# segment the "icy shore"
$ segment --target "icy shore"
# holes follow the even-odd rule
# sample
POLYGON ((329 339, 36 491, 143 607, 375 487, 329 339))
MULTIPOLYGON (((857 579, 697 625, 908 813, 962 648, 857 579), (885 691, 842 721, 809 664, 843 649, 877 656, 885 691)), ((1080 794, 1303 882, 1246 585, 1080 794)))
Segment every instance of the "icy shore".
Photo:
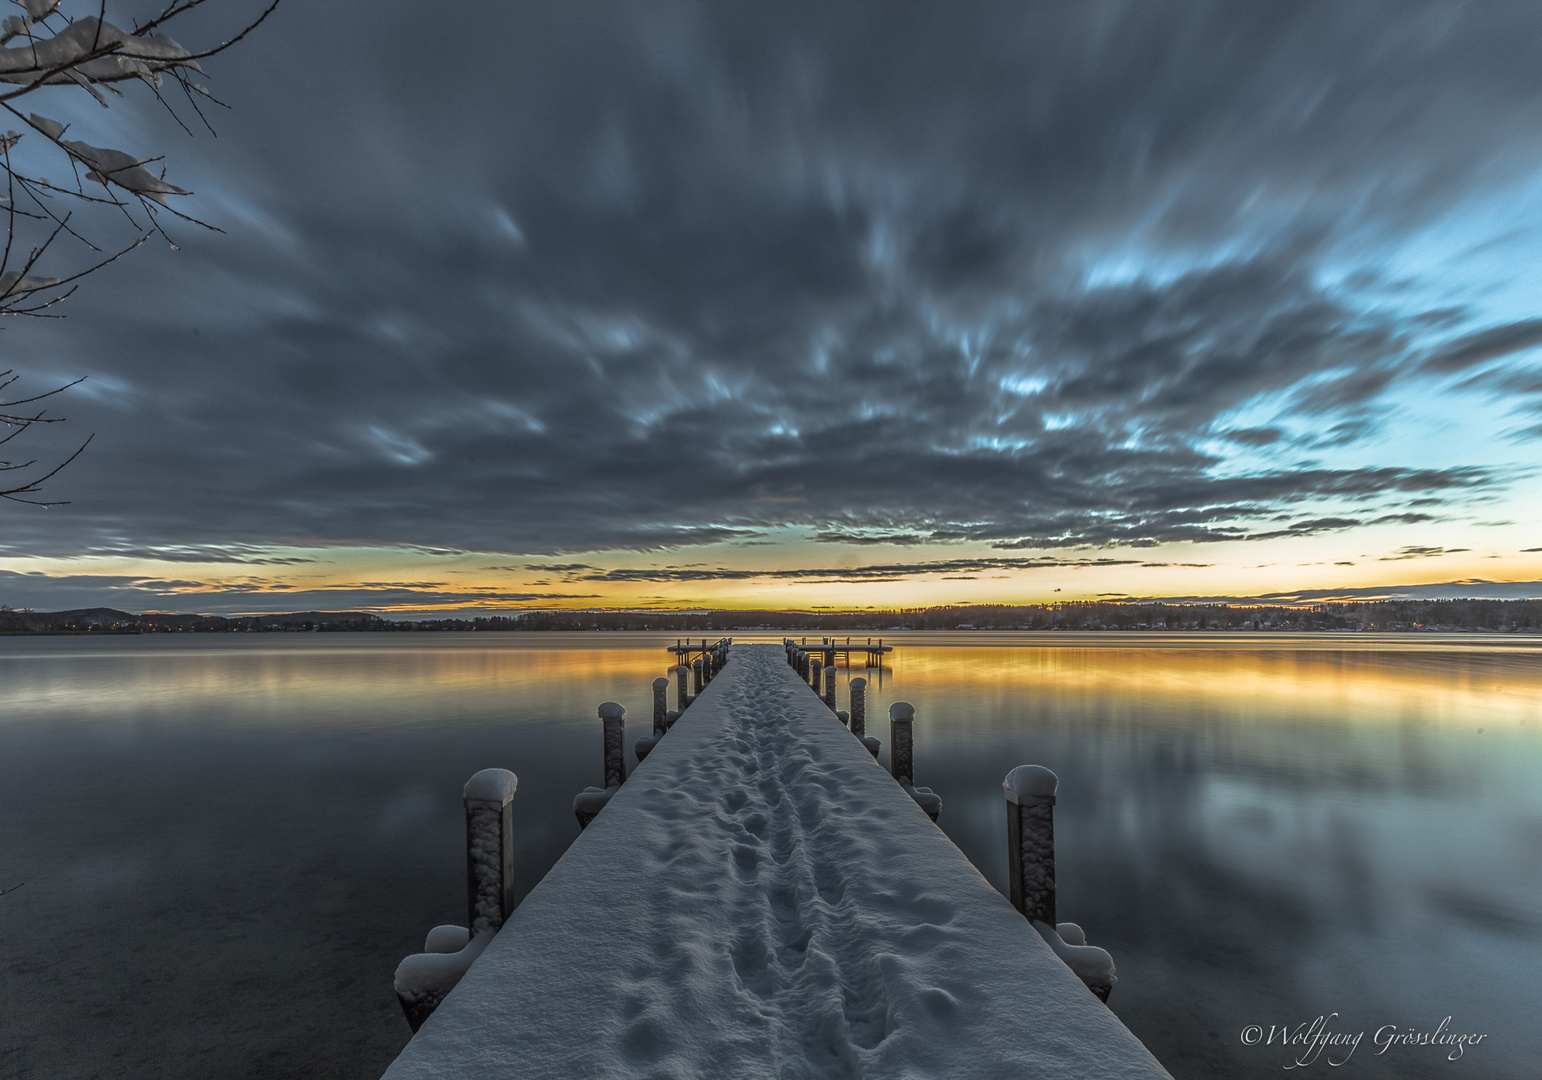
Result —
POLYGON ((736 646, 727 665, 521 905, 385 1075, 392 1080, 426 1077, 1166 1077, 1162 1068, 974 868, 787 665, 779 646, 736 646))

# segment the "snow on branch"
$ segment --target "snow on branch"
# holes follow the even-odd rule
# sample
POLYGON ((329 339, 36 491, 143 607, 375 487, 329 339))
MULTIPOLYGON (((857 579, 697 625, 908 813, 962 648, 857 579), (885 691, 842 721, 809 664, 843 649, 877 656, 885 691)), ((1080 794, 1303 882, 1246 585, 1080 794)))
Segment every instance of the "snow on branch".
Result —
POLYGON ((24 35, 28 40, 24 46, 0 48, 0 82, 31 84, 97 82, 110 82, 140 78, 178 66, 202 72, 191 53, 169 37, 152 33, 139 38, 92 16, 83 17, 63 27, 58 33, 43 37, 31 33, 38 24, 29 16, 10 16, 3 23, 5 41, 24 35))
MULTIPOLYGON (((224 106, 190 76, 204 74, 199 61, 234 45, 267 19, 280 0, 270 0, 257 16, 226 39, 201 50, 187 48, 165 32, 167 25, 207 0, 173 0, 158 16, 130 31, 108 20, 108 0, 10 0, 18 12, 0 18, 0 108, 11 114, 17 129, 0 133, 0 209, 7 221, 7 234, 0 260, 0 315, 58 318, 53 309, 73 294, 77 281, 116 260, 154 234, 176 247, 161 222, 164 214, 217 232, 214 226, 171 206, 167 197, 193 194, 167 179, 162 156, 66 138, 67 125, 37 112, 22 112, 18 98, 86 92, 104 108, 137 82, 191 135, 193 130, 162 92, 170 82, 180 89, 197 121, 213 133, 204 111, 208 103, 224 106), (92 239, 113 227, 102 211, 127 220, 133 234, 108 244, 92 239), (42 162, 52 155, 68 178, 56 183, 43 173, 42 162), (88 212, 77 221, 71 205, 88 212)), ((8 443, 33 425, 58 419, 11 412, 0 398, 0 443, 8 443)), ((0 482, 0 500, 39 502, 24 498, 81 452, 77 450, 65 462, 29 480, 0 482)), ((0 473, 15 473, 36 463, 0 460, 0 473)))

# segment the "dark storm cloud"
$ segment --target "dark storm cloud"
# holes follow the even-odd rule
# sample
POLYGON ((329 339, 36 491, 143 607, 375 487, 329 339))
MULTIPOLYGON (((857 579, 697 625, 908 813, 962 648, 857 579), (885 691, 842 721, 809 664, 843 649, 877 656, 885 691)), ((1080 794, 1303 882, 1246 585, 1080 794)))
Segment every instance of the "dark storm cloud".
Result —
POLYGON ((6 344, 38 358, 38 372, 94 376, 71 400, 72 429, 98 439, 54 488, 71 506, 7 520, 9 551, 66 552, 244 544, 383 544, 531 554, 674 547, 750 537, 789 524, 844 544, 985 540, 1007 550, 1320 532, 1273 519, 1368 521, 1417 497, 1454 498, 1506 479, 1474 467, 1325 469, 1311 455, 1374 430, 1378 396, 1421 364, 1447 372, 1524 346, 1531 322, 1472 334, 1459 311, 1401 316, 1317 272, 1339 238, 1418 226, 1471 192, 1534 168, 1542 82, 1531 4, 1141 5, 454 5, 425 22, 421 4, 287 3, 262 31, 214 64, 216 89, 235 106, 217 142, 187 143, 148 108, 136 124, 228 237, 180 230, 181 253, 146 250, 88 282, 68 323, 11 327, 6 344), (1271 393, 1318 435, 1233 425, 1232 410, 1271 393), (1269 455, 1238 470, 1207 449, 1215 436, 1269 455))
POLYGON ((83 553, 91 556, 150 559, 159 561, 210 564, 263 565, 281 566, 314 563, 315 559, 298 556, 279 556, 241 544, 222 545, 171 545, 152 547, 123 546, 94 548, 83 553))
POLYGON ((1384 514, 1366 518, 1331 517, 1297 521, 1282 529, 1251 532, 1245 539, 1260 540, 1291 536, 1306 536, 1329 532, 1337 532, 1365 525, 1398 524, 1414 524, 1435 520, 1431 515, 1419 513, 1401 513, 1397 514, 1384 514))
POLYGON ((698 566, 692 567, 585 569, 592 572, 574 572, 564 578, 569 581, 591 581, 611 583, 754 580, 759 579, 814 582, 897 581, 928 574, 956 574, 960 572, 999 569, 1084 568, 1142 564, 1138 560, 1105 558, 1069 559, 1004 557, 1000 558, 971 558, 833 568, 731 568, 698 566))
POLYGON ((1238 429, 1221 432, 1220 436, 1231 441, 1253 446, 1267 446, 1278 442, 1284 437, 1284 433, 1278 428, 1252 428, 1250 429, 1238 429))
POLYGON ((378 610, 502 606, 515 607, 548 606, 556 602, 599 598, 593 593, 522 592, 491 589, 454 590, 427 583, 356 583, 324 588, 308 588, 277 581, 255 579, 242 582, 212 582, 99 574, 49 575, 0 571, 0 590, 12 607, 56 611, 105 605, 130 611, 163 610, 194 611, 207 614, 280 613, 304 610, 378 610))
POLYGON ((1542 581, 1494 581, 1477 578, 1466 578, 1442 582, 1376 586, 1351 586, 1329 589, 1313 589, 1265 593, 1251 596, 1197 595, 1127 598, 1133 600, 1180 604, 1300 604, 1304 603, 1423 599, 1542 599, 1542 581))
POLYGON ((1438 557, 1445 555, 1471 551, 1467 548, 1446 548, 1437 546, 1415 545, 1405 545, 1392 555, 1381 557, 1378 561, 1399 561, 1411 559, 1438 557))

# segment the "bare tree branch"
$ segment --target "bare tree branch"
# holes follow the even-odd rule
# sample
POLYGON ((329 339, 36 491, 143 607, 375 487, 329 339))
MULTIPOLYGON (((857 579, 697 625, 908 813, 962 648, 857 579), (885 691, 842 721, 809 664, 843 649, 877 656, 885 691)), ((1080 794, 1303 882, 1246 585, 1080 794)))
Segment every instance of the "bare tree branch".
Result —
MULTIPOLYGON (((67 138, 67 125, 17 107, 17 99, 47 91, 84 90, 105 108, 111 103, 105 92, 122 97, 118 84, 140 81, 189 137, 194 131, 161 91, 165 76, 175 79, 204 129, 216 134, 197 97, 228 108, 188 75, 203 72, 198 61, 216 55, 244 39, 274 12, 281 0, 269 0, 260 13, 231 38, 201 51, 189 50, 158 31, 208 0, 173 0, 153 19, 126 31, 108 21, 108 0, 85 0, 87 13, 73 18, 58 9, 18 4, 28 14, 8 16, 0 27, 0 84, 15 84, 0 94, 0 118, 7 112, 31 138, 19 159, 14 153, 23 136, 14 131, 0 132, 0 167, 6 175, 2 203, 8 231, 0 258, 0 316, 60 318, 50 310, 74 294, 80 280, 114 262, 156 234, 176 249, 162 216, 217 232, 221 229, 171 205, 169 199, 193 194, 166 180, 161 155, 140 155, 67 138), (120 212, 136 234, 129 241, 98 245, 90 236, 99 233, 94 218, 82 218, 83 226, 58 202, 63 199, 120 212), (74 184, 55 185, 37 171, 36 163, 48 151, 61 155, 74 184), (75 242, 92 255, 83 264, 57 266, 75 242), (87 179, 102 186, 99 195, 86 191, 87 179), (18 48, 7 44, 23 37, 18 48)), ((30 397, 0 403, 0 446, 13 441, 36 425, 60 423, 64 418, 17 408, 57 395, 82 381, 78 379, 30 397)), ((37 466, 37 461, 0 461, 0 472, 17 476, 0 498, 36 506, 61 505, 56 501, 26 498, 78 458, 95 436, 89 437, 62 462, 22 482, 21 473, 37 466)), ((0 395, 17 380, 8 370, 0 374, 0 395)))

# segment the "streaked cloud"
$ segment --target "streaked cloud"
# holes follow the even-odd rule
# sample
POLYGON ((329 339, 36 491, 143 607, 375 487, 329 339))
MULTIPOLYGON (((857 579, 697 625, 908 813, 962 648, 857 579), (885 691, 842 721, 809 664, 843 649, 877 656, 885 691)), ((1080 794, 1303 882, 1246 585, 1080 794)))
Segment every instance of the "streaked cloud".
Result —
MULTIPOLYGON (((1311 8, 1223 3, 926 6, 468 3, 436 15, 443 33, 423 38, 420 5, 286 4, 262 32, 219 60, 220 93, 235 106, 217 141, 185 142, 148 103, 118 102, 228 235, 178 234, 182 252, 146 249, 88 282, 66 322, 9 327, 7 346, 35 362, 34 379, 91 374, 49 452, 92 430, 94 446, 56 485, 70 505, 45 514, 7 512, 4 554, 295 568, 331 548, 477 553, 491 590, 543 602, 536 580, 640 583, 902 581, 917 576, 1184 564, 1188 544, 1324 542, 1379 529, 1375 552, 1473 542, 1430 530, 1483 514, 1536 523, 1532 465, 1542 434, 1542 314, 1494 300, 1542 221, 1516 194, 1542 175, 1542 83, 1532 5, 1499 0, 1476 7, 1389 0, 1311 8), (640 553, 683 563, 686 549, 711 549, 705 568, 635 569, 640 553), (1409 402, 1426 402, 1452 430, 1435 441, 1409 402), (766 554, 753 568, 719 558, 735 543, 766 554), (1434 234, 1461 236, 1461 258, 1433 257, 1434 234), (976 549, 1076 555, 975 558, 976 549), (408 39, 415 63, 380 67, 408 39)), ((414 576, 379 584, 361 567, 341 597, 484 595, 414 576)), ((1306 556, 1331 565, 1351 546, 1306 556)))

